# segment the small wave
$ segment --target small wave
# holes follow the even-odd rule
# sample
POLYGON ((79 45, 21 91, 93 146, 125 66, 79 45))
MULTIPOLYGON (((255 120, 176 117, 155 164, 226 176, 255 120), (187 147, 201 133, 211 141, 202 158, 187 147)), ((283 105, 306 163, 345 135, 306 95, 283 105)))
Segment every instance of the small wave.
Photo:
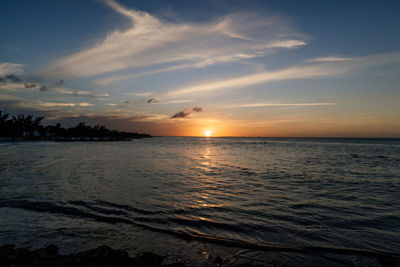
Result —
POLYGON ((82 201, 68 201, 67 203, 72 205, 84 207, 91 210, 104 214, 121 215, 128 216, 128 213, 124 212, 125 211, 117 210, 107 209, 91 205, 92 204, 82 201))
POLYGON ((47 202, 33 202, 25 200, 13 200, 9 201, 0 201, 0 207, 18 208, 27 210, 31 211, 42 212, 65 215, 70 217, 79 218, 86 218, 91 219, 102 222, 111 223, 119 223, 117 222, 126 223, 130 223, 131 221, 127 219, 118 217, 112 217, 99 215, 91 213, 85 212, 77 208, 64 206, 55 205, 55 204, 47 202))
POLYGON ((147 224, 136 222, 132 219, 117 217, 104 216, 91 213, 85 212, 77 208, 62 206, 47 202, 33 202, 25 200, 0 201, 0 207, 18 208, 32 211, 63 215, 75 218, 90 219, 100 222, 107 223, 122 223, 136 226, 143 229, 166 234, 186 240, 192 240, 230 247, 249 249, 264 251, 295 252, 300 253, 320 253, 322 252, 340 254, 361 255, 386 259, 388 258, 393 259, 400 260, 400 254, 384 251, 355 249, 351 248, 333 247, 318 247, 314 246, 300 247, 283 246, 275 245, 253 243, 241 240, 221 237, 204 234, 192 233, 171 229, 167 229, 147 224))

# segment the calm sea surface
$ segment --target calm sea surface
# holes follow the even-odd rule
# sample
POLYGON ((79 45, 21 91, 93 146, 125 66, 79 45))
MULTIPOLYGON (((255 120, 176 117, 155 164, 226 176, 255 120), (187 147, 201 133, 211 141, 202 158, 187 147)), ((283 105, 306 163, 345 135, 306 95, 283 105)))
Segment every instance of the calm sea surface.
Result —
POLYGON ((379 266, 382 262, 381 255, 400 254, 400 140, 326 139, 216 138, 189 138, 166 137, 120 142, 28 142, 0 143, 0 244, 13 243, 18 246, 37 248, 50 244, 58 244, 65 253, 75 252, 103 245, 126 249, 133 254, 143 251, 151 251, 195 265, 216 265, 214 258, 218 255, 228 264, 244 261, 271 265, 338 265, 379 266))

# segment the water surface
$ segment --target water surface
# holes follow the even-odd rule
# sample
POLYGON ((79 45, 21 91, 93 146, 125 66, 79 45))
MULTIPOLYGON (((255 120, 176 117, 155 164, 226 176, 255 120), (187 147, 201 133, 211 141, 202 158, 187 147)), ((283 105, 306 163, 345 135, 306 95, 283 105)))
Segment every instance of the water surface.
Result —
POLYGON ((335 265, 379 265, 379 258, 375 254, 400 252, 400 141, 379 139, 286 139, 256 138, 192 138, 164 137, 121 142, 36 142, 0 143, 0 244, 10 243, 35 248, 54 243, 62 247, 64 252, 74 252, 106 244, 116 248, 123 248, 132 253, 149 250, 173 257, 178 257, 193 264, 214 264, 213 257, 220 255, 229 263, 253 260, 257 263, 284 265, 318 264, 335 265), (295 249, 313 247, 317 251, 291 251, 295 249))

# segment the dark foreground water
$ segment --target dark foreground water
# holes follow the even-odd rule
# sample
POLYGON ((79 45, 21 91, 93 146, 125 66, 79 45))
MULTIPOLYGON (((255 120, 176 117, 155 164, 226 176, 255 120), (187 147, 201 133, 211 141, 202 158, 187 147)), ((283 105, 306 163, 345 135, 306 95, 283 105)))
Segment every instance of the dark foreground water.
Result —
POLYGON ((219 255, 227 265, 248 262, 276 265, 336 265, 377 266, 385 263, 382 257, 400 255, 400 140, 313 139, 223 138, 171 138, 137 139, 131 142, 76 142, 72 143, 40 142, 0 143, 0 244, 13 243, 22 247, 38 248, 48 244, 58 244, 66 254, 103 245, 126 249, 133 254, 143 251, 151 251, 195 265, 216 265, 215 257, 219 255))

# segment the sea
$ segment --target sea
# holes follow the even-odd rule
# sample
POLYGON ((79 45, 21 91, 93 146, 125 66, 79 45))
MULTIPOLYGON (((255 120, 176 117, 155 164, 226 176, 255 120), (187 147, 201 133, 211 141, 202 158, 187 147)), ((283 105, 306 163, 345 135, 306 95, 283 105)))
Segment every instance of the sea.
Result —
POLYGON ((400 256, 400 139, 283 138, 205 138, 183 137, 155 137, 130 141, 110 142, 61 142, 45 141, 0 143, 0 245, 7 244, 36 249, 55 243, 65 255, 106 245, 116 249, 124 249, 132 255, 147 251, 159 254, 172 262, 180 261, 190 266, 233 266, 245 263, 268 266, 398 266, 400 256))

